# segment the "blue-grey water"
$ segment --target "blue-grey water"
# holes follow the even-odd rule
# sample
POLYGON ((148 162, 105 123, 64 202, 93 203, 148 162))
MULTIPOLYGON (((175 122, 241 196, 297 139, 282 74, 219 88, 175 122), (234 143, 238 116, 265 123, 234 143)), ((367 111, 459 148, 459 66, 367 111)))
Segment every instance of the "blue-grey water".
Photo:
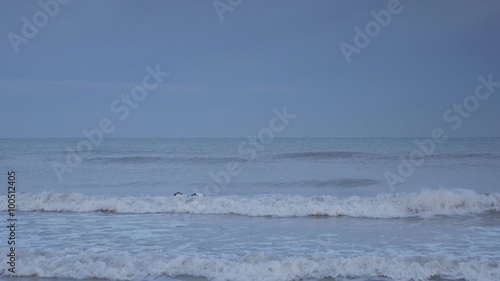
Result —
POLYGON ((7 221, 7 171, 16 171, 16 277, 7 271, 8 231, 2 230, 0 278, 8 280, 40 280, 36 278, 127 280, 488 280, 500 280, 500 138, 474 138, 450 139, 421 148, 410 138, 277 138, 252 146, 247 139, 105 139, 77 153, 80 139, 0 139, 1 216, 7 221), (394 184, 388 184, 387 174, 400 179, 394 184), (412 152, 419 156, 409 163, 408 156, 412 152))

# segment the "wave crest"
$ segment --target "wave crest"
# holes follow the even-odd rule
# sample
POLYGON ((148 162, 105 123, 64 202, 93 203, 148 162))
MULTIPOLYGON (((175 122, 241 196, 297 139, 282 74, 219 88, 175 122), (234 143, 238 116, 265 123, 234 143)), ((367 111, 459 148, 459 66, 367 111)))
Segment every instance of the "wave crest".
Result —
MULTIPOLYGON (((464 260, 447 256, 439 257, 420 256, 408 257, 401 256, 385 257, 366 255, 347 257, 302 256, 285 257, 260 253, 251 253, 241 257, 226 256, 216 257, 183 255, 172 257, 156 253, 145 254, 141 253, 135 254, 126 251, 110 252, 95 248, 80 252, 73 252, 69 250, 21 250, 17 276, 33 276, 51 278, 95 278, 111 280, 143 280, 147 277, 174 276, 196 276, 214 280, 295 280, 329 278, 388 277, 397 280, 442 280, 442 278, 457 280, 500 280, 500 262, 492 258, 481 258, 464 260)), ((7 264, 3 262, 0 266, 0 272, 5 276, 7 264)))
POLYGON ((207 196, 200 197, 178 196, 144 196, 140 197, 126 196, 121 197, 97 195, 63 194, 45 192, 36 194, 26 193, 17 194, 17 208, 21 211, 56 211, 79 212, 92 212, 99 211, 117 213, 181 213, 204 214, 232 214, 250 216, 294 217, 313 216, 341 216, 375 218, 429 217, 443 215, 462 215, 492 211, 500 211, 500 193, 480 194, 470 190, 457 189, 455 190, 428 190, 417 193, 401 194, 385 194, 374 197, 362 197, 354 196, 343 198, 325 195, 312 197, 272 195, 252 197, 228 196, 211 197, 207 196))

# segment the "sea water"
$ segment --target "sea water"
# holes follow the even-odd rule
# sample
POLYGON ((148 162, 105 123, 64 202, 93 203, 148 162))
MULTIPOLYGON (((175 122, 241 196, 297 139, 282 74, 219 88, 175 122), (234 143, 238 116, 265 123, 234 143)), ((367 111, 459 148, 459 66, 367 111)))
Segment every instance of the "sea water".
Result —
POLYGON ((421 148, 410 138, 276 138, 252 147, 248 139, 222 139, 105 139, 85 151, 77 151, 78 139, 0 139, 1 219, 8 225, 7 199, 8 171, 15 171, 16 188, 15 275, 8 271, 8 227, 2 229, 0 276, 2 280, 160 280, 472 280, 500 280, 500 139, 490 138, 447 139, 444 143, 430 143, 422 157, 409 162, 408 155, 421 148), (396 176, 399 181, 388 183, 388 175, 396 176))

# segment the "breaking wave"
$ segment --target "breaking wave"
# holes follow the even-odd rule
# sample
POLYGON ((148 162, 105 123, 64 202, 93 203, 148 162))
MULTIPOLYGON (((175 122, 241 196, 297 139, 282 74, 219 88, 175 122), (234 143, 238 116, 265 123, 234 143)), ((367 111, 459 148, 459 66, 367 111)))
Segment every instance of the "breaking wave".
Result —
POLYGON ((314 216, 341 216, 375 218, 393 218, 447 216, 463 215, 496 211, 500 211, 500 193, 482 194, 470 190, 456 189, 454 190, 426 190, 418 193, 400 194, 385 194, 372 197, 365 197, 353 196, 345 198, 325 195, 309 197, 299 196, 269 195, 252 197, 230 196, 143 196, 139 197, 129 196, 118 197, 114 196, 71 194, 62 194, 45 192, 36 194, 28 193, 17 194, 17 207, 19 211, 51 211, 74 212, 94 212, 99 211, 117 213, 180 213, 203 214, 233 214, 247 216, 295 217, 314 216))
MULTIPOLYGON (((230 256, 214 257, 199 255, 184 255, 173 257, 160 253, 132 253, 125 251, 110 252, 96 247, 77 252, 66 250, 20 250, 16 275, 34 277, 88 279, 92 278, 118 280, 141 280, 165 276, 185 276, 202 277, 212 280, 296 280, 329 278, 388 277, 394 280, 461 280, 488 281, 500 279, 500 261, 492 258, 462 259, 449 256, 415 256, 407 257, 403 256, 383 257, 372 255, 360 255, 348 257, 327 257, 318 255, 286 257, 261 253, 251 253, 241 257, 230 256)), ((1 275, 6 275, 7 263, 1 263, 0 268, 1 275)))

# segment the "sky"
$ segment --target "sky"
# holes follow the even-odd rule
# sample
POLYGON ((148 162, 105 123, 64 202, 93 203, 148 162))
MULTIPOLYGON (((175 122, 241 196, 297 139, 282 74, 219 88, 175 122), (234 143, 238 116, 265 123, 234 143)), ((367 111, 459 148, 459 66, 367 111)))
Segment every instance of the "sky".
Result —
POLYGON ((110 119, 116 128, 107 137, 248 137, 269 126, 275 108, 296 116, 278 137, 430 137, 434 128, 442 128, 450 137, 500 137, 500 87, 494 84, 488 89, 477 77, 500 82, 500 0, 475 1, 451 0, 443 1, 299 0, 147 0, 143 1, 111 0, 106 1, 48 0, 33 1, 1 0, 0 8, 0 137, 82 138, 82 131, 98 128, 102 119, 110 119), (144 86, 143 79, 156 81, 156 86, 131 105, 121 99, 144 86), (118 105, 128 107, 129 114, 125 117, 116 111, 118 105), (151 71, 163 73, 159 80, 152 80, 151 71), (482 99, 474 95, 479 86, 482 99), (457 112, 455 106, 462 106, 462 113, 457 112))

